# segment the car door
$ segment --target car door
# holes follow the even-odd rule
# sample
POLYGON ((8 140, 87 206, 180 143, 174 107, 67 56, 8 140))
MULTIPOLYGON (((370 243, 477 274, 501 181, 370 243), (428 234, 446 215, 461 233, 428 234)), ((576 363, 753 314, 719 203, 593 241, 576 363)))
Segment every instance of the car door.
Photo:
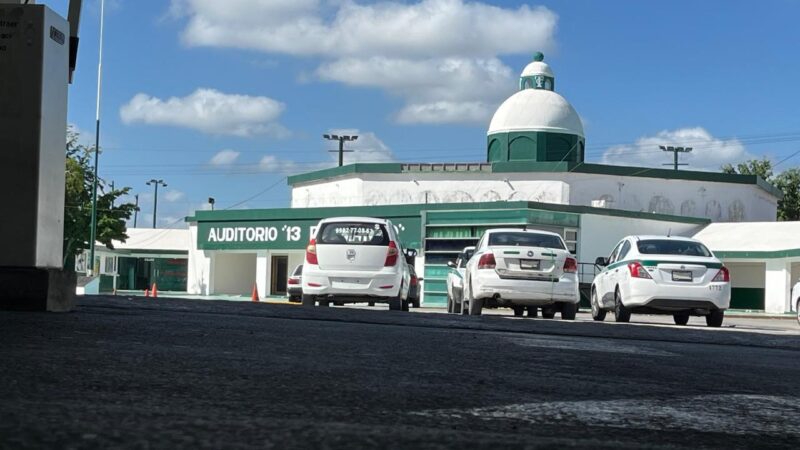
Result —
POLYGON ((612 251, 608 259, 608 265, 604 267, 601 273, 597 275, 598 280, 595 284, 599 301, 603 307, 607 307, 613 303, 613 292, 609 292, 613 287, 609 287, 611 280, 610 274, 613 269, 609 269, 609 266, 616 260, 616 256, 623 242, 619 242, 612 251))
MULTIPOLYGON (((624 276, 627 270, 627 264, 622 264, 608 270, 607 284, 608 283, 607 289, 613 302, 616 286, 628 279, 624 276)), ((621 244, 614 257, 614 263, 623 263, 625 259, 632 247, 630 241, 626 239, 621 244)))

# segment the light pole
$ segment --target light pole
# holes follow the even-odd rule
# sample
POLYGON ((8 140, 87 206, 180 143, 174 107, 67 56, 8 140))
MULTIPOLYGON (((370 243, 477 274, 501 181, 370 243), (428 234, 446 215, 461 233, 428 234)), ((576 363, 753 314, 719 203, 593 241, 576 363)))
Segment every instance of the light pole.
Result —
POLYGON ((211 197, 208 198, 208 204, 209 202, 212 211, 214 210, 215 200, 215 198, 211 197))
POLYGON ((661 164, 667 166, 671 165, 674 166, 674 170, 678 171, 678 166, 685 166, 689 164, 683 163, 679 164, 678 157, 679 153, 688 153, 692 151, 692 147, 683 147, 663 146, 659 146, 660 149, 667 152, 674 152, 674 163, 667 163, 661 164))
POLYGON ((101 86, 102 64, 103 37, 104 23, 104 0, 101 0, 100 9, 99 51, 98 61, 97 78, 96 113, 96 131, 94 163, 93 177, 92 206, 90 228, 90 251, 88 269, 88 275, 94 275, 95 242, 97 230, 97 201, 98 179, 98 166, 100 133, 100 106, 101 86))
POLYGON ((135 194, 135 200, 134 217, 134 221, 133 228, 136 228, 139 208, 138 206, 139 194, 135 194))
MULTIPOLYGON (((334 140, 338 141, 339 145, 338 152, 338 163, 339 167, 343 166, 343 154, 346 152, 353 152, 353 150, 344 150, 344 141, 354 141, 358 139, 358 135, 344 135, 340 136, 338 135, 334 135, 324 134, 323 137, 328 140, 334 140)), ((337 152, 337 150, 331 150, 328 152, 337 152)))
POLYGON ((159 185, 166 187, 167 185, 163 180, 159 179, 152 179, 145 184, 150 185, 154 185, 155 192, 154 193, 154 201, 153 224, 153 228, 156 228, 157 205, 158 193, 158 189, 159 185))

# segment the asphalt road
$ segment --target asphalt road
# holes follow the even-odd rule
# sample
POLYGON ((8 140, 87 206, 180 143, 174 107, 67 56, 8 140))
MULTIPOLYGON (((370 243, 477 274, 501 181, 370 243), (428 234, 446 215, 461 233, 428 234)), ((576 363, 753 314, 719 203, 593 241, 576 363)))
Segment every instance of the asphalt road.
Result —
POLYGON ((800 339, 796 333, 693 327, 508 318, 495 315, 473 317, 346 308, 303 308, 298 306, 192 300, 86 297, 76 312, 67 314, 0 313, 0 447, 5 448, 454 448, 796 448, 800 438, 800 339))

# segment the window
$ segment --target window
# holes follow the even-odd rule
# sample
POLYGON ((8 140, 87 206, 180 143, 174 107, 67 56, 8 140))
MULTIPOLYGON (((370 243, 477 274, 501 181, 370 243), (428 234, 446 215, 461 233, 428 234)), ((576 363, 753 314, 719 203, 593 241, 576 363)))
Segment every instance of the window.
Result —
POLYGON ((637 242, 637 247, 640 254, 668 255, 697 256, 706 257, 712 256, 711 252, 701 243, 687 240, 671 240, 664 239, 662 240, 641 240, 637 242))
POLYGON ((488 244, 491 246, 521 246, 540 247, 558 249, 566 249, 566 248, 560 236, 527 232, 499 232, 490 234, 488 244))
POLYGON ((611 264, 615 262, 617 258, 617 255, 621 247, 623 242, 620 242, 614 249, 610 255, 608 263, 611 264))
POLYGON ((369 245, 384 246, 388 245, 390 239, 387 231, 383 224, 375 223, 352 222, 333 222, 323 224, 321 229, 318 233, 318 244, 336 244, 359 245, 369 245))
POLYGON ((457 262, 457 267, 460 268, 465 268, 467 263, 472 256, 474 252, 474 250, 468 250, 467 252, 463 253, 459 256, 459 260, 457 262))
POLYGON ((566 244, 567 248, 572 254, 576 254, 577 250, 578 230, 576 229, 564 229, 564 240, 566 244))
POLYGON ((624 259, 629 252, 632 247, 629 241, 626 240, 623 244, 623 245, 619 253, 618 260, 624 260, 624 259))

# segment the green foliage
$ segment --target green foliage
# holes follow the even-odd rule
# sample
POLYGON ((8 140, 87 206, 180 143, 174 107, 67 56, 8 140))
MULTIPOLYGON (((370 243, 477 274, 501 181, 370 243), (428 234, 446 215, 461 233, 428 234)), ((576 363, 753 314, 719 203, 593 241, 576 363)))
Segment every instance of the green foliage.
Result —
POLYGON ((757 175, 772 184, 783 193, 784 198, 778 202, 777 219, 783 221, 793 221, 800 220, 800 169, 796 168, 789 169, 773 177, 772 163, 765 158, 760 160, 752 160, 739 164, 735 167, 730 164, 725 164, 722 168, 722 173, 734 174, 757 175))
MULTIPOLYGON (((88 147, 79 143, 79 134, 70 128, 67 132, 65 209, 64 224, 64 259, 65 265, 84 250, 89 248, 91 228, 92 196, 93 186, 93 163, 94 147, 88 147)), ((125 203, 117 204, 120 197, 128 194, 131 188, 109 189, 107 183, 100 178, 98 182, 97 209, 97 233, 96 240, 109 248, 113 248, 113 240, 124 241, 128 238, 126 231, 126 220, 130 218, 135 208, 134 203, 125 203)))

